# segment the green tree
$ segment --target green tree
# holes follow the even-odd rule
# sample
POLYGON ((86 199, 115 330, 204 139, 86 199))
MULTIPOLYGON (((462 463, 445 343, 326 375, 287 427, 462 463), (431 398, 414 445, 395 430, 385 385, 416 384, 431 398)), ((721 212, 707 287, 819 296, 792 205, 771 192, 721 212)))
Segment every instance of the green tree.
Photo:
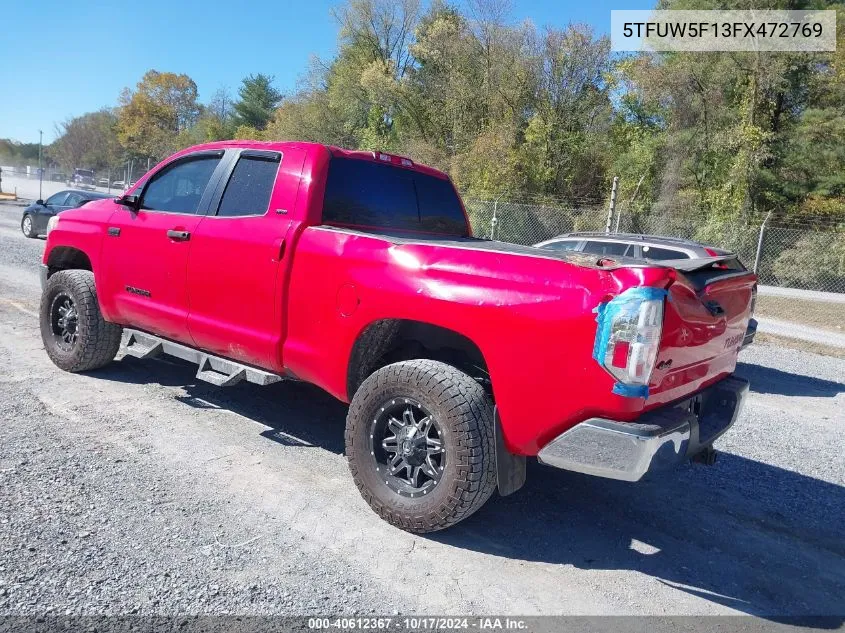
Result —
POLYGON ((160 160, 175 150, 179 145, 179 136, 195 125, 201 110, 197 100, 197 85, 188 75, 150 70, 143 77, 134 91, 126 88, 121 95, 118 114, 117 133, 121 144, 133 155, 160 160))
MULTIPOLYGON (((400 153, 448 171, 463 191, 477 197, 564 199, 572 207, 607 198, 613 176, 620 176, 618 203, 628 230, 674 231, 695 222, 700 235, 719 237, 727 227, 742 227, 744 217, 771 211, 784 216, 825 217, 834 222, 845 221, 845 12, 835 0, 765 0, 768 8, 838 8, 839 44, 836 53, 650 53, 611 57, 608 40, 582 25, 543 29, 512 21, 507 0, 469 0, 459 6, 435 0, 423 10, 421 0, 347 0, 333 11, 339 27, 337 54, 329 60, 313 60, 294 93, 283 100, 269 76, 257 74, 244 79, 235 102, 222 90, 203 106, 196 103, 196 86, 184 75, 151 72, 121 98, 117 135, 130 156, 160 158, 177 147, 224 138, 304 139, 348 147, 400 153)), ((657 0, 659 9, 757 8, 760 0, 657 0)), ((577 224, 584 218, 560 220, 551 204, 540 220, 544 225, 577 224)))
MULTIPOLYGON (((783 216, 823 210, 830 215, 832 205, 845 217, 841 183, 844 166, 842 151, 842 113, 845 109, 845 86, 840 43, 837 53, 684 53, 642 54, 626 59, 618 66, 622 107, 616 110, 622 123, 614 126, 625 157, 646 161, 640 171, 648 176, 641 200, 656 200, 652 215, 665 218, 680 204, 696 207, 699 217, 711 218, 717 227, 726 226, 748 215, 772 211, 783 216), (643 125, 643 112, 657 125, 643 125)), ((755 0, 716 0, 660 0, 659 9, 761 8, 755 0)), ((812 9, 835 8, 845 16, 840 3, 829 0, 767 0, 766 8, 812 9)), ((625 167, 616 160, 615 173, 624 173, 625 167)), ((630 177, 623 180, 623 189, 633 186, 630 177)), ((843 42, 843 29, 840 23, 838 41, 843 42)))
POLYGON ((9 139, 0 139, 0 159, 5 164, 20 164, 32 161, 37 161, 39 148, 38 143, 22 143, 9 139))
POLYGON ((46 150, 46 154, 68 172, 77 167, 104 171, 118 167, 121 161, 123 150, 118 141, 117 134, 118 118, 112 110, 105 109, 100 111, 89 113, 70 119, 57 127, 57 139, 46 150))
POLYGON ((533 111, 527 120, 522 151, 523 162, 528 168, 527 181, 533 191, 578 199, 595 196, 603 187, 606 179, 609 154, 607 144, 613 115, 607 78, 610 68, 610 43, 607 37, 595 38, 590 28, 570 24, 565 30, 547 30, 542 38, 538 53, 536 90, 533 111))
POLYGON ((234 103, 234 121, 236 126, 247 126, 259 130, 264 130, 272 118, 274 111, 282 99, 282 94, 272 87, 273 77, 260 74, 250 75, 242 80, 242 84, 238 91, 240 99, 234 103))

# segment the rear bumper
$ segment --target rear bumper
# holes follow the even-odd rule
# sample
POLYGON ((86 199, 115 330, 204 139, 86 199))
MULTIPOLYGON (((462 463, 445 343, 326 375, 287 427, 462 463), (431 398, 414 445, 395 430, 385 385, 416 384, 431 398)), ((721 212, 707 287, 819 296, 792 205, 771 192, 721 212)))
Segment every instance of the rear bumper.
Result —
POLYGON ((734 423, 740 412, 749 388, 749 381, 731 376, 679 402, 648 412, 633 422, 623 422, 601 418, 591 418, 575 426, 554 439, 539 452, 538 458, 542 463, 560 468, 592 475, 627 481, 638 481, 647 473, 664 469, 691 458, 708 447, 734 423))

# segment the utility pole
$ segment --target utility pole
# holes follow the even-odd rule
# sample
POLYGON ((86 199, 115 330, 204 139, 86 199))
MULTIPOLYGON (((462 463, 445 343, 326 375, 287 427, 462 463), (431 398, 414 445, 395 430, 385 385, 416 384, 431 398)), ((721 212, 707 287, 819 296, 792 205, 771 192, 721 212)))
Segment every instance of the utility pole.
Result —
POLYGON ((606 223, 606 228, 605 232, 609 234, 611 230, 612 219, 614 214, 616 203, 618 183, 619 177, 615 176, 612 183, 612 188, 610 202, 606 223))
POLYGON ((39 195, 38 199, 41 200, 43 199, 42 190, 43 175, 42 158, 42 149, 43 131, 39 129, 39 152, 38 156, 39 160, 39 195))

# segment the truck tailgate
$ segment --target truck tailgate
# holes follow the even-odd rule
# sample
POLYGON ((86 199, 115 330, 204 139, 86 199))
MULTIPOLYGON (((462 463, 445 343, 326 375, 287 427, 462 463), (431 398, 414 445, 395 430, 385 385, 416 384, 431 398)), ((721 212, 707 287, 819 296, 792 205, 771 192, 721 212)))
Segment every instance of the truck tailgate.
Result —
POLYGON ((713 258, 705 260, 689 260, 676 266, 677 278, 669 287, 664 309, 664 322, 660 347, 649 387, 649 396, 646 409, 679 399, 733 372, 751 315, 753 291, 757 276, 738 265, 713 258))

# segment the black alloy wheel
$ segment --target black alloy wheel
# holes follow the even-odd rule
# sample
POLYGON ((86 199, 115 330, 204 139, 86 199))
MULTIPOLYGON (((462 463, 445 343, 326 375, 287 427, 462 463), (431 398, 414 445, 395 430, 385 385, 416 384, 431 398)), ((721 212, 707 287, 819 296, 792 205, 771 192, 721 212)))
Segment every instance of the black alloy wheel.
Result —
POLYGON ((59 293, 54 297, 50 310, 50 321, 51 329, 56 341, 56 345, 65 352, 71 352, 76 344, 78 338, 79 316, 76 306, 71 296, 65 293, 59 293))
POLYGON ((436 487, 442 477, 446 462, 441 427, 432 414, 420 403, 410 398, 399 398, 384 402, 373 422, 370 435, 371 443, 371 454, 376 463, 376 470, 384 476, 385 484, 400 495, 411 497, 427 494, 436 487))

